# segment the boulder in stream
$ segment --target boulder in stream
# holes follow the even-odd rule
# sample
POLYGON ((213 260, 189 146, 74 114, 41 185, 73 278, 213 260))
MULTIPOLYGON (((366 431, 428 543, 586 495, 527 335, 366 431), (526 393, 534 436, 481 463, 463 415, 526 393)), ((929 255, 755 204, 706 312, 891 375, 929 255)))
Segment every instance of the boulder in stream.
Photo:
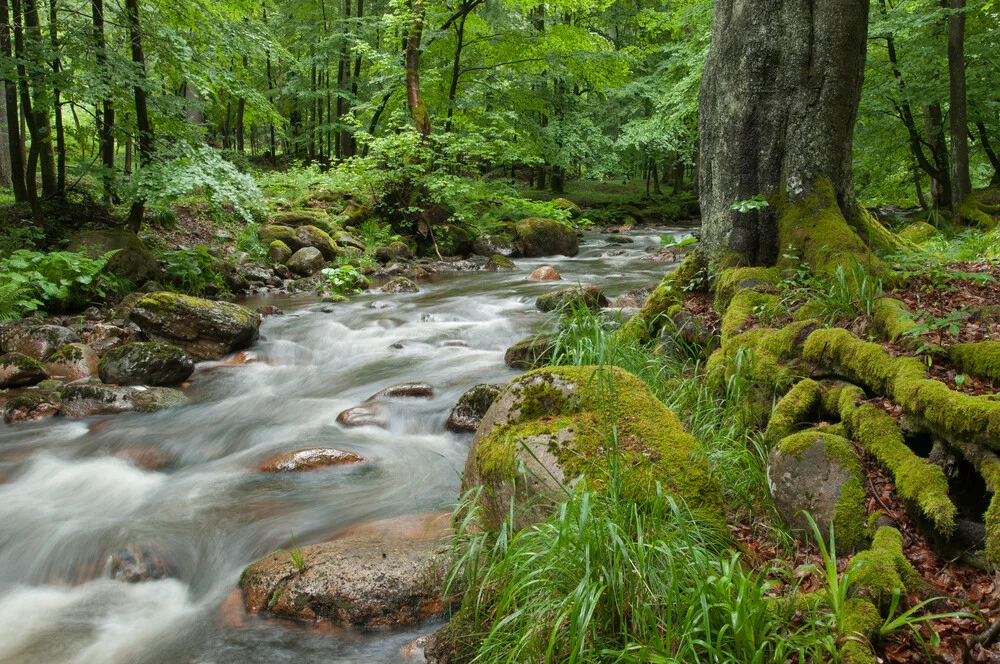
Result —
POLYGON ((62 388, 62 414, 68 417, 87 417, 99 415, 109 415, 130 412, 152 412, 183 403, 187 398, 178 390, 162 387, 122 387, 105 385, 95 381, 71 383, 62 388))
POLYGON ((415 293, 420 291, 415 283, 406 277, 395 277, 381 287, 381 291, 388 294, 407 293, 415 293))
POLYGON ((530 369, 543 366, 549 363, 554 353, 556 337, 553 335, 541 334, 527 337, 515 343, 506 350, 504 360, 507 365, 515 369, 530 369))
POLYGON ((457 604, 457 597, 447 600, 443 598, 447 557, 433 540, 342 539, 294 549, 295 557, 283 550, 270 555, 245 568, 240 579, 247 611, 251 614, 266 612, 273 615, 303 620, 318 620, 349 628, 376 628, 405 626, 440 617, 457 604))
POLYGON ((79 342, 80 338, 73 330, 57 325, 41 323, 35 319, 25 319, 16 321, 11 321, 4 325, 0 338, 3 352, 7 353, 14 352, 26 355, 40 361, 44 361, 66 344, 79 342))
POLYGON ((463 394, 452 411, 446 423, 448 429, 457 432, 475 432, 480 422, 498 396, 502 393, 506 386, 502 384, 486 384, 478 384, 463 394))
POLYGON ((385 398, 429 398, 433 396, 434 390, 432 386, 426 383, 418 382, 411 382, 392 386, 383 389, 377 392, 368 398, 365 402, 370 402, 385 398))
POLYGON ((554 311, 561 308, 576 306, 582 306, 596 311, 601 308, 609 306, 610 302, 597 287, 589 286, 574 286, 562 289, 540 296, 536 301, 536 308, 544 312, 554 311))
POLYGON ((35 422, 55 416, 59 414, 61 407, 58 394, 52 391, 30 390, 16 396, 7 401, 4 411, 4 422, 8 424, 14 424, 35 422))
POLYGON ((274 455, 258 467, 259 472, 295 472, 308 471, 330 466, 347 465, 365 461, 365 459, 355 453, 331 448, 308 448, 290 452, 274 455))
POLYGON ((579 242, 575 231, 567 225, 552 219, 536 218, 532 217, 523 220, 516 225, 517 243, 522 256, 530 258, 556 255, 575 256, 579 250, 579 242))
POLYGON ((324 267, 326 263, 323 256, 319 250, 313 247, 305 247, 296 251, 287 261, 287 266, 292 273, 302 276, 307 277, 311 276, 319 272, 324 267))
POLYGON ((181 347, 155 342, 135 342, 117 348, 109 352, 100 360, 99 369, 101 380, 108 384, 125 385, 173 386, 182 383, 190 377, 194 370, 194 361, 181 347))
POLYGON ((525 280, 538 282, 549 281, 556 281, 561 280, 561 275, 555 269, 550 266, 545 265, 534 270, 525 280))
POLYGON ((516 264, 509 258, 499 254, 493 254, 488 260, 484 266, 483 269, 487 271, 500 272, 509 272, 516 271, 518 268, 516 264))
POLYGON ((384 428, 388 425, 383 406, 375 401, 347 409, 338 414, 336 421, 346 427, 351 427, 372 426, 384 428))
POLYGON ((132 544, 109 556, 106 566, 107 576, 113 579, 131 583, 136 583, 173 577, 173 570, 164 557, 155 551, 132 544))
POLYGON ((612 453, 618 457, 624 495, 637 501, 654 499, 658 482, 665 492, 681 496, 692 507, 723 522, 721 493, 696 439, 686 433, 678 417, 666 407, 641 380, 619 368, 581 367, 547 367, 524 374, 512 381, 483 418, 469 449, 462 481, 463 492, 482 485, 487 489, 479 493, 485 528, 496 531, 509 513, 513 499, 516 530, 546 518, 565 493, 581 476, 588 475, 591 489, 600 490, 612 453), (610 426, 615 423, 618 445, 613 447, 610 426))
POLYGON ((178 346, 187 351, 195 361, 214 360, 227 354, 247 347, 257 339, 261 319, 259 314, 234 303, 213 301, 169 292, 158 292, 145 295, 134 301, 129 309, 128 316, 150 340, 178 346))

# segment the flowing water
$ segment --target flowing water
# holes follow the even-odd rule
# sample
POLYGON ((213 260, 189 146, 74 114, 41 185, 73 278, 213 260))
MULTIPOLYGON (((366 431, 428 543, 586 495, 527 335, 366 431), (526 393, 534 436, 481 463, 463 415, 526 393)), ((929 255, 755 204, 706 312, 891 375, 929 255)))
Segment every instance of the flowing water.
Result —
POLYGON ((478 382, 506 382, 518 373, 503 365, 503 353, 511 343, 536 331, 547 318, 532 306, 537 295, 575 282, 599 285, 610 298, 656 281, 672 265, 638 260, 660 235, 647 231, 632 233, 636 244, 611 245, 589 232, 578 257, 520 260, 515 273, 474 272, 442 275, 413 295, 366 294, 333 306, 307 298, 271 298, 287 315, 266 318, 254 353, 260 361, 238 367, 200 366, 188 391, 189 404, 158 413, 0 427, 0 661, 97 663, 400 662, 399 648, 435 625, 397 632, 341 632, 257 617, 236 628, 219 617, 244 565, 283 546, 320 542, 346 526, 370 520, 442 509, 456 500, 470 436, 447 432, 445 419, 461 393, 478 382), (397 400, 389 405, 389 428, 346 429, 334 421, 339 413, 387 386, 412 381, 429 382, 436 390, 432 399, 397 400), (374 462, 302 473, 262 474, 254 469, 269 456, 305 447, 332 447, 357 452, 374 462), (104 565, 110 554, 130 545, 159 552, 173 567, 174 578, 130 584, 108 578, 104 565), (565 279, 557 284, 525 282, 526 273, 543 263, 553 265, 565 279), (168 460, 160 470, 147 470, 121 458, 126 451, 168 460))

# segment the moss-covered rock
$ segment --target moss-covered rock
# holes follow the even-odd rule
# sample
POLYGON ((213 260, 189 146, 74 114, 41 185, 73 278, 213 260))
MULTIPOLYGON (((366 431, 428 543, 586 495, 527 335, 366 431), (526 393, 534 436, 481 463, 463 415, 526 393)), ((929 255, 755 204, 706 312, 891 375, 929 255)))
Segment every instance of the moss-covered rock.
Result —
POLYGON ((289 248, 301 248, 296 238, 296 229, 288 226, 272 225, 267 225, 260 229, 258 233, 263 242, 269 244, 276 242, 280 242, 289 248))
POLYGON ((176 346, 154 342, 137 342, 124 345, 108 352, 100 361, 99 370, 101 380, 108 384, 121 385, 138 385, 171 386, 180 384, 189 378, 194 370, 194 361, 183 349, 176 346))
POLYGON ((575 203, 565 198, 556 198, 551 201, 551 204, 558 209, 566 211, 570 213, 571 217, 575 219, 580 217, 582 214, 582 209, 575 203))
POLYGON ((77 383, 65 386, 62 391, 62 414, 67 417, 88 417, 100 415, 109 415, 130 412, 152 412, 184 403, 186 399, 184 395, 176 389, 161 387, 144 388, 109 386, 95 381, 88 383, 77 383))
POLYGON ((948 349, 949 356, 952 362, 959 371, 975 377, 995 381, 1000 381, 1000 342, 988 341, 977 343, 952 344, 948 349))
POLYGON ((224 355, 247 347, 257 339, 260 323, 259 314, 239 305, 227 302, 217 302, 169 292, 158 292, 144 295, 134 302, 127 314, 129 319, 137 325, 150 340, 178 346, 187 351, 195 361, 218 359, 224 355))
POLYGON ((31 357, 15 352, 11 352, 0 355, 0 389, 23 387, 34 385, 46 379, 47 375, 41 362, 31 357))
POLYGON ((506 387, 505 385, 488 383, 477 385, 463 393, 449 417, 446 423, 447 429, 458 432, 469 432, 476 431, 482 419, 490 407, 506 387))
POLYGON ((867 517, 865 506, 865 494, 861 483, 864 478, 863 470, 850 441, 838 436, 814 431, 803 431, 783 438, 769 454, 767 465, 768 484, 775 506, 786 522, 799 532, 811 535, 811 528, 804 513, 810 513, 825 538, 833 524, 835 530, 839 550, 850 550, 859 546, 864 542, 867 517))
POLYGON ((908 225, 899 232, 899 236, 917 245, 940 235, 939 231, 932 225, 924 221, 917 221, 908 225))
POLYGON ((29 356, 40 361, 45 361, 66 344, 75 343, 80 341, 79 337, 76 332, 66 327, 33 321, 26 321, 24 325, 17 321, 11 321, 4 329, 2 337, 2 352, 14 352, 29 356))
POLYGON ((79 343, 72 343, 63 346, 45 361, 45 372, 51 377, 67 382, 89 378, 97 373, 99 360, 97 353, 89 346, 79 343))
POLYGON ((388 294, 411 293, 419 292, 419 289, 415 283, 406 277, 394 277, 381 287, 381 291, 388 294))
POLYGON ((619 368, 575 367, 548 367, 528 373, 512 381, 483 418, 469 451, 463 476, 463 488, 486 487, 481 496, 486 526, 495 530, 510 511, 512 500, 520 526, 547 517, 555 501, 582 476, 587 476, 590 488, 599 490, 607 485, 612 468, 618 468, 621 489, 628 498, 639 501, 655 498, 657 482, 667 492, 683 497, 689 505, 717 518, 722 516, 721 494, 697 441, 685 432, 678 418, 656 398, 642 381, 619 368), (612 436, 613 424, 618 438, 612 436))
POLYGON ((295 228, 305 226, 313 226, 320 229, 329 234, 336 232, 337 226, 330 221, 329 217, 325 213, 317 211, 310 211, 296 210, 277 214, 271 221, 272 225, 291 227, 295 228))
POLYGON ((325 267, 326 262, 321 252, 317 249, 313 247, 303 247, 295 252, 287 261, 288 268, 293 274, 304 277, 308 277, 316 274, 325 267))
POLYGON ((634 243, 634 239, 628 236, 620 235, 611 235, 604 238, 606 242, 614 244, 629 244, 634 243))
POLYGON ((101 256, 111 251, 116 251, 107 264, 108 270, 139 285, 150 279, 156 279, 160 272, 155 254, 134 234, 124 230, 85 231, 73 237, 68 246, 69 251, 84 253, 93 258, 101 256))
POLYGON ((60 410, 59 393, 48 390, 33 390, 25 392, 14 397, 7 402, 3 410, 5 423, 12 424, 35 422, 58 415, 60 410))
POLYGON ((552 335, 533 335, 520 340, 506 350, 504 360, 507 365, 516 369, 532 369, 544 366, 552 359, 555 348, 556 337, 552 335))
POLYGON ((537 257, 550 256, 559 254, 571 257, 577 255, 579 248, 576 232, 568 226, 552 219, 536 218, 532 217, 524 219, 516 225, 517 243, 520 255, 527 257, 537 257))
POLYGON ((269 245, 267 257, 272 263, 281 264, 285 264, 294 253, 286 243, 280 240, 273 240, 269 245))
POLYGON ((536 301, 536 308, 544 312, 548 312, 566 308, 581 307, 596 311, 610 305, 609 301, 596 286, 574 286, 547 293, 538 297, 536 301))
POLYGON ((485 271, 504 272, 516 271, 518 269, 516 264, 510 259, 499 254, 493 254, 487 261, 483 268, 485 271))

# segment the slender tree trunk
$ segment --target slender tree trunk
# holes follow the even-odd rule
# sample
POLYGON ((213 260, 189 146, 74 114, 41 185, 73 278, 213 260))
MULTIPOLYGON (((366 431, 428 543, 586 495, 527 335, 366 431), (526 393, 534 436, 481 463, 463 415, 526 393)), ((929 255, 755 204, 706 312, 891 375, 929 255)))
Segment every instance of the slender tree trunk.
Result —
POLYGON ((951 184, 951 201, 953 212, 957 211, 971 191, 971 182, 969 168, 967 117, 966 79, 964 57, 965 10, 965 0, 951 0, 952 14, 949 19, 948 34, 949 102, 949 116, 952 171, 951 184))
POLYGON ((452 129, 452 122, 454 107, 461 70, 460 67, 461 58, 464 42, 464 27, 467 14, 463 13, 461 17, 456 24, 456 45, 452 67, 452 74, 449 92, 449 100, 445 133, 450 133, 452 129))
MULTIPOLYGON (((274 102, 273 87, 272 68, 270 50, 268 50, 266 57, 266 70, 268 86, 268 99, 272 106, 274 102)), ((276 153, 277 147, 274 123, 272 120, 269 124, 269 132, 271 161, 272 167, 277 167, 277 158, 276 153)), ((266 4, 262 3, 263 9, 263 22, 267 25, 267 19, 266 4)))
POLYGON ((701 84, 699 118, 701 143, 700 185, 705 247, 712 253, 735 252, 751 265, 774 264, 780 255, 782 215, 811 199, 816 209, 842 214, 845 234, 856 210, 851 171, 852 138, 864 72, 869 7, 867 0, 845 3, 832 0, 747 0, 714 4, 712 41, 701 84), (733 204, 760 194, 770 197, 772 206, 746 212, 732 210, 733 204))
POLYGON ((923 192, 921 181, 920 169, 914 161, 912 169, 915 191, 916 198, 921 209, 926 210, 929 208, 923 192))
POLYGON ((431 135, 431 123, 429 114, 420 94, 419 67, 420 50, 423 26, 425 15, 425 0, 415 0, 413 7, 413 17, 407 33, 405 65, 406 69, 406 83, 408 107, 415 129, 425 139, 431 135))
MULTIPOLYGON (((245 125, 244 121, 245 115, 246 100, 243 95, 238 99, 237 106, 237 116, 236 120, 237 126, 237 150, 242 154, 245 149, 245 125)), ((248 67, 248 56, 243 55, 242 60, 242 64, 244 75, 248 67)))
MULTIPOLYGON (((53 103, 56 137, 57 177, 56 190, 60 195, 65 191, 66 179, 66 159, 67 159, 61 97, 61 91, 57 84, 54 88, 54 98, 53 103)), ((58 31, 59 24, 58 19, 57 0, 50 0, 49 9, 49 24, 50 38, 53 54, 52 68, 54 76, 57 80, 62 69, 58 31)))
POLYGON ((994 170, 994 174, 991 180, 991 187, 1000 184, 1000 162, 992 146, 984 123, 980 121, 976 123, 982 146, 994 170))
POLYGON ((662 191, 659 178, 656 160, 651 158, 650 162, 651 174, 651 178, 653 185, 653 192, 657 195, 662 195, 662 191))
MULTIPOLYGON (((113 189, 115 162, 115 144, 114 135, 115 113, 113 103, 109 95, 102 100, 101 108, 96 114, 101 160, 105 173, 103 179, 104 192, 105 200, 109 202, 113 199, 113 189)), ((102 80, 109 94, 111 87, 110 73, 107 66, 104 11, 103 0, 91 0, 93 29, 97 67, 102 80)))
POLYGON ((937 178, 932 174, 931 189, 932 205, 937 209, 951 209, 951 172, 949 162, 947 145, 944 134, 943 116, 940 104, 934 104, 924 108, 925 134, 936 166, 937 178))
POLYGON ((32 109, 32 102, 27 79, 25 44, 21 0, 12 0, 11 6, 13 19, 14 53, 17 59, 18 88, 21 107, 21 151, 28 154, 25 170, 25 182, 27 199, 31 207, 35 224, 44 225, 44 216, 41 209, 37 188, 37 167, 42 140, 35 123, 36 117, 32 109), (24 142, 25 136, 30 133, 32 138, 30 150, 26 150, 24 142))
MULTIPOLYGON (((132 61, 136 64, 140 79, 134 88, 140 167, 146 167, 151 163, 154 149, 154 136, 148 113, 146 92, 144 86, 146 79, 145 61, 138 0, 125 0, 125 4, 129 29, 132 61)), ((132 203, 128 219, 128 230, 137 234, 143 221, 145 202, 141 197, 132 203)))
MULTIPOLYGON (((52 130, 49 122, 48 109, 50 108, 49 81, 45 74, 44 45, 36 0, 23 0, 24 28, 22 53, 35 64, 36 70, 30 78, 30 105, 22 104, 26 112, 28 126, 32 141, 28 169, 32 172, 32 154, 40 167, 43 196, 51 196, 57 193, 56 165, 53 150, 52 130)), ((24 82, 25 91, 21 96, 27 95, 28 81, 24 82)))
POLYGON ((12 177, 12 167, 10 149, 10 140, 6 107, 6 97, 0 94, 0 187, 10 188, 13 184, 12 177))
MULTIPOLYGON (((28 202, 28 196, 25 180, 25 167, 20 128, 20 121, 18 105, 17 80, 3 79, 4 88, 5 116, 7 131, 7 148, 9 156, 11 186, 14 194, 15 202, 28 202)), ((0 55, 8 58, 12 57, 11 27, 8 0, 0 0, 0 55)))

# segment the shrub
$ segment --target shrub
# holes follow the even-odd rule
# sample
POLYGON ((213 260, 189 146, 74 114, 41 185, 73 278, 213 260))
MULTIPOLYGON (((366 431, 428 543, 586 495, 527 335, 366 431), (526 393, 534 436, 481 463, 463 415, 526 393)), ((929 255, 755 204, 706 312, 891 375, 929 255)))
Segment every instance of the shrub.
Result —
POLYGON ((0 260, 0 283, 5 284, 0 290, 0 317, 15 318, 40 310, 56 313, 78 310, 90 304, 102 302, 108 295, 128 290, 131 284, 106 270, 107 262, 116 252, 109 252, 98 258, 91 258, 83 254, 72 252, 36 252, 22 249, 15 251, 8 257, 0 260))
POLYGON ((183 249, 162 253, 160 260, 167 274, 171 285, 183 291, 197 295, 203 294, 209 284, 214 284, 221 289, 225 285, 222 277, 213 267, 213 258, 208 252, 208 248, 204 245, 196 245, 189 249, 183 249))

